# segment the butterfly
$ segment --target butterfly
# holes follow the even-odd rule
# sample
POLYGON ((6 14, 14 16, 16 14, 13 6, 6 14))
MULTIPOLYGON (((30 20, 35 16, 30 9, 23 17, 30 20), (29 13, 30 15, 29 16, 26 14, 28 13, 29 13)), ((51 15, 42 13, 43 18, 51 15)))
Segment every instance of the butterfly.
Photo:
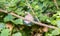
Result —
POLYGON ((31 26, 32 22, 31 21, 27 21, 30 20, 34 21, 32 20, 34 20, 33 16, 29 13, 27 13, 27 16, 26 14, 25 19, 29 19, 27 20, 24 20, 24 23, 29 26, 31 26))

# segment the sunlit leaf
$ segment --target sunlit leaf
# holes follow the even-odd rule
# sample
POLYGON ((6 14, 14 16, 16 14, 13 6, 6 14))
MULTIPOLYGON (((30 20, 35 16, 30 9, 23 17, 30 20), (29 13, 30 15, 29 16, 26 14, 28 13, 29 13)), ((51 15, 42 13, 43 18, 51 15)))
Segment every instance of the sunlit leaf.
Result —
POLYGON ((52 35, 59 35, 60 33, 60 29, 55 29, 57 30, 52 31, 52 35))
POLYGON ((60 20, 57 21, 57 25, 60 29, 60 20))
POLYGON ((1 32, 1 36, 9 36, 11 34, 8 32, 11 32, 7 29, 3 29, 1 32))

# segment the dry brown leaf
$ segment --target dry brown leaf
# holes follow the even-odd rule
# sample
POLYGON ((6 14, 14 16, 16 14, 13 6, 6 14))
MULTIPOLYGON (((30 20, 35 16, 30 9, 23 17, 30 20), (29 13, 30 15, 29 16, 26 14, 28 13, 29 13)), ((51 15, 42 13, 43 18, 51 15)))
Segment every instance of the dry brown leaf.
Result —
POLYGON ((37 33, 33 36, 42 36, 42 34, 38 33, 37 33))
POLYGON ((13 25, 11 23, 7 23, 6 25, 6 29, 7 28, 11 31, 13 29, 13 25))
POLYGON ((45 27, 41 30, 44 32, 48 32, 48 27, 45 27))

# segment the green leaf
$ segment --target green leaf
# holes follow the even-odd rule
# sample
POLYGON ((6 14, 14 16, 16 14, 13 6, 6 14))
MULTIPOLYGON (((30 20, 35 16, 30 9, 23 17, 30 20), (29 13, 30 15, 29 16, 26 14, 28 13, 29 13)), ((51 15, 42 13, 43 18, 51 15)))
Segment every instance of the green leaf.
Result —
MULTIPOLYGON (((26 3, 22 2, 21 3, 20 1, 19 6, 23 6, 22 7, 26 6, 26 3)), ((21 1, 22 1, 23 0, 21 0, 21 1)), ((24 1, 25 1, 26 0, 24 0, 24 1)))
POLYGON ((52 34, 46 33, 45 36, 54 36, 52 34))
POLYGON ((40 18, 38 18, 42 21, 46 21, 48 18, 45 14, 45 16, 41 14, 40 13, 40 18))
POLYGON ((6 7, 6 9, 8 12, 13 11, 18 7, 6 7))
POLYGON ((20 32, 18 32, 12 35, 13 36, 22 36, 22 33, 20 32))
POLYGON ((9 36, 11 34, 8 32, 11 32, 7 29, 5 29, 1 31, 1 36, 9 36))
POLYGON ((56 25, 56 20, 51 20, 51 24, 54 25, 56 25))
POLYGON ((4 23, 0 23, 0 32, 4 27, 5 29, 5 24, 4 23))
POLYGON ((59 35, 60 33, 60 29, 56 29, 52 31, 52 35, 59 35))
POLYGON ((57 25, 60 29, 60 20, 57 21, 57 25))
POLYGON ((37 4, 34 9, 37 10, 40 8, 37 4))
POLYGON ((45 0, 38 0, 42 2, 45 0))
POLYGON ((22 8, 17 8, 17 10, 15 10, 15 13, 19 15, 24 15, 24 12, 20 10, 22 10, 22 8))
POLYGON ((18 0, 12 0, 6 5, 9 7, 17 6, 15 5, 21 0, 16 1, 18 0))
POLYGON ((14 17, 10 14, 9 14, 4 18, 4 22, 7 22, 12 20, 16 17, 14 17))
POLYGON ((3 2, 7 1, 5 0, 0 0, 0 3, 3 2))
POLYGON ((43 6, 46 7, 47 7, 48 1, 49 0, 47 0, 43 2, 43 6))
POLYGON ((14 22, 15 24, 19 24, 23 25, 23 20, 21 19, 16 19, 14 22))

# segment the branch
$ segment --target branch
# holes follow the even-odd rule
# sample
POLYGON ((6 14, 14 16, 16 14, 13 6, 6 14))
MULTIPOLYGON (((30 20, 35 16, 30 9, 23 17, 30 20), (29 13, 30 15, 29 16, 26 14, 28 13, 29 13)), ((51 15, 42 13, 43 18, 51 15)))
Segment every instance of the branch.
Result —
POLYGON ((23 20, 27 20, 38 25, 43 26, 54 29, 58 28, 57 27, 49 25, 39 22, 34 21, 27 19, 24 18, 24 17, 17 15, 14 13, 13 12, 9 13, 7 11, 0 9, 0 12, 2 12, 13 15, 14 16, 23 20))
POLYGON ((56 0, 53 0, 55 5, 57 8, 58 10, 59 8, 56 0))

